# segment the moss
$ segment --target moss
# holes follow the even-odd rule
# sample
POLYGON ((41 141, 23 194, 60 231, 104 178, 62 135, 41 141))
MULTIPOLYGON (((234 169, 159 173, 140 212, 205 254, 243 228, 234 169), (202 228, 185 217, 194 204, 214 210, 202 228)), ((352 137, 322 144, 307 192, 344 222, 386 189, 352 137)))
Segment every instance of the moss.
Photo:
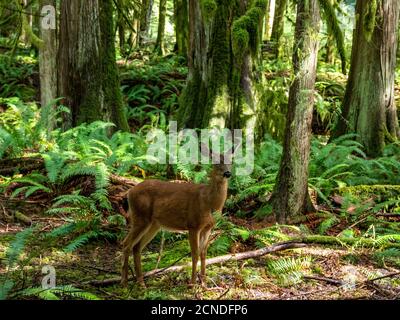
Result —
POLYGON ((264 15, 265 10, 267 6, 267 2, 262 0, 257 0, 253 5, 247 12, 233 23, 232 32, 233 52, 237 60, 240 61, 248 47, 250 49, 254 57, 258 50, 260 42, 262 30, 262 22, 264 15))
POLYGON ((359 185, 357 186, 353 186, 341 188, 338 191, 339 195, 349 195, 365 200, 372 198, 374 198, 378 201, 385 201, 391 199, 400 199, 400 185, 359 185))
POLYGON ((235 21, 233 25, 232 32, 232 47, 233 53, 237 61, 241 61, 246 51, 249 44, 249 41, 250 37, 246 27, 245 29, 247 18, 249 17, 245 16, 235 21))
POLYGON ((378 5, 377 0, 371 0, 367 2, 367 4, 366 11, 364 17, 364 24, 365 36, 368 42, 369 41, 370 41, 372 37, 373 32, 375 28, 376 20, 377 7, 378 5))
POLYGON ((205 18, 210 19, 212 18, 217 9, 217 5, 215 1, 216 0, 201 0, 200 4, 202 12, 205 18))
POLYGON ((116 125, 116 128, 125 131, 129 131, 129 126, 126 118, 121 90, 120 89, 120 82, 115 59, 115 46, 108 45, 113 42, 114 38, 113 11, 113 5, 111 0, 102 0, 100 7, 100 22, 102 34, 102 52, 103 70, 104 108, 111 114, 107 117, 116 125))

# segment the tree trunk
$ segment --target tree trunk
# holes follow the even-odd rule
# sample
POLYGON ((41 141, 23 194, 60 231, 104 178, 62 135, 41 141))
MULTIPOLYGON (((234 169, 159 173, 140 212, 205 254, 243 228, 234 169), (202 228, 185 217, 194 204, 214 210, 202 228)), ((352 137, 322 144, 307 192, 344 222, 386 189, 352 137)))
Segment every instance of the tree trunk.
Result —
POLYGON ((189 36, 189 32, 188 9, 188 0, 174 0, 174 9, 175 27, 176 41, 175 50, 177 54, 183 57, 187 58, 188 54, 189 36))
POLYGON ((59 95, 65 98, 64 104, 71 109, 70 117, 65 119, 64 126, 68 128, 85 122, 89 123, 97 120, 110 121, 114 123, 117 129, 128 130, 128 125, 125 117, 119 84, 118 73, 115 59, 115 55, 112 0, 91 1, 63 0, 61 7, 61 14, 59 60, 59 95))
POLYGON ((180 109, 178 113, 178 123, 181 127, 194 128, 203 128, 213 124, 221 127, 240 128, 244 126, 246 117, 254 113, 254 103, 253 68, 258 58, 258 51, 260 39, 262 32, 262 20, 265 13, 266 1, 255 1, 253 6, 249 9, 248 1, 242 0, 238 5, 234 2, 226 0, 216 2, 212 1, 201 2, 189 0, 189 28, 190 50, 188 59, 189 71, 186 87, 180 99, 180 109))
POLYGON ((367 154, 374 157, 382 154, 385 144, 385 138, 392 140, 400 137, 400 133, 396 111, 394 95, 394 86, 397 43, 397 29, 399 17, 400 2, 392 0, 380 0, 376 9, 376 19, 371 18, 375 13, 373 9, 372 0, 366 1, 358 0, 356 7, 357 23, 354 31, 351 64, 350 72, 343 104, 342 119, 338 124, 332 136, 334 138, 347 133, 354 133, 358 135, 357 139, 365 148, 367 154))
POLYGON ((284 31, 284 21, 285 13, 288 2, 288 0, 276 0, 275 12, 271 36, 271 41, 274 45, 274 49, 275 57, 278 58, 280 57, 281 49, 281 39, 283 35, 284 31))
POLYGON ((332 65, 334 62, 334 57, 335 39, 334 37, 332 28, 331 28, 330 24, 327 24, 327 36, 326 49, 326 53, 325 62, 332 65))
MULTIPOLYGON (((54 107, 50 105, 57 96, 57 34, 56 29, 48 28, 43 28, 41 20, 40 23, 41 37, 43 44, 39 49, 39 59, 40 81, 41 104, 42 110, 46 110, 48 119, 47 124, 46 124, 49 131, 53 130, 55 126, 54 120, 50 116, 54 107)), ((50 5, 56 8, 56 0, 40 0, 39 7, 39 13, 45 5, 50 5)))
POLYGON ((308 168, 310 148, 311 128, 314 100, 314 91, 319 42, 318 38, 320 19, 318 0, 300 1, 297 6, 297 15, 293 61, 295 78, 290 88, 285 136, 283 151, 279 172, 271 201, 278 223, 285 223, 288 216, 301 215, 307 210, 309 205, 308 184, 308 168))
POLYGON ((159 15, 158 30, 156 43, 154 51, 159 55, 161 55, 161 56, 165 54, 164 37, 165 33, 166 13, 166 5, 167 1, 165 0, 160 0, 159 5, 159 15))
POLYGON ((263 39, 266 40, 270 40, 271 34, 272 29, 271 28, 273 24, 275 8, 275 0, 269 0, 268 3, 268 5, 266 11, 264 29, 264 35, 263 39))
POLYGON ((142 0, 141 4, 142 4, 140 15, 140 29, 139 42, 139 46, 142 46, 145 39, 147 40, 150 27, 151 12, 152 10, 153 0, 142 0))
POLYGON ((126 41, 125 36, 125 19, 122 12, 121 11, 123 6, 123 2, 120 0, 117 2, 119 8, 117 18, 117 24, 118 30, 119 42, 120 52, 122 56, 125 54, 125 45, 126 41))

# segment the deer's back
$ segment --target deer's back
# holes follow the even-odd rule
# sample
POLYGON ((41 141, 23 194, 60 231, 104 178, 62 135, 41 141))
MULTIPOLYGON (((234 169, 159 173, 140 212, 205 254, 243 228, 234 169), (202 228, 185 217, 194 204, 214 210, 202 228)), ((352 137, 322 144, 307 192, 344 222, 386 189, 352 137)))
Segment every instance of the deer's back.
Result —
POLYGON ((131 189, 128 194, 128 198, 130 210, 135 219, 146 219, 154 221, 158 223, 166 229, 177 230, 187 230, 191 228, 195 228, 202 224, 212 223, 211 209, 208 207, 205 195, 207 186, 202 184, 168 182, 157 180, 148 180, 139 184, 131 189))

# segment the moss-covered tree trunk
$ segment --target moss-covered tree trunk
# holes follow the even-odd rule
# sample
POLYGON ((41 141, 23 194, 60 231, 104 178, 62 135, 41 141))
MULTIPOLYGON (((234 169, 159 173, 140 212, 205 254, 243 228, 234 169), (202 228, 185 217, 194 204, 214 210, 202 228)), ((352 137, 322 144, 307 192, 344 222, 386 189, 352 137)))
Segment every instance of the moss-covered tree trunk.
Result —
POLYGON ((271 200, 276 219, 280 223, 285 223, 288 216, 302 215, 309 207, 308 182, 308 168, 310 148, 311 128, 314 100, 314 91, 319 41, 318 37, 320 22, 320 18, 318 0, 310 0, 308 1, 300 1, 297 6, 297 13, 293 59, 293 63, 295 78, 290 88, 286 126, 282 157, 276 183, 271 200))
MULTIPOLYGON (((328 22, 327 27, 327 36, 326 45, 325 47, 326 51, 325 62, 329 64, 333 64, 334 63, 335 51, 335 39, 331 25, 328 22)), ((332 6, 332 0, 328 0, 331 4, 332 6)))
POLYGON ((279 58, 281 51, 281 41, 284 31, 284 20, 286 8, 287 8, 288 0, 276 0, 275 11, 272 29, 271 36, 271 42, 273 43, 275 56, 277 58, 279 58))
POLYGON ((382 154, 386 139, 400 138, 400 133, 396 111, 394 95, 394 86, 396 59, 397 36, 400 2, 392 0, 358 0, 356 7, 357 23, 354 31, 351 64, 350 72, 343 104, 342 116, 333 134, 333 138, 348 133, 356 133, 358 141, 364 146, 367 154, 371 156, 378 156, 382 154))
POLYGON ((60 42, 59 51, 59 95, 65 98, 64 103, 71 111, 70 116, 63 122, 66 128, 85 122, 89 123, 97 120, 112 121, 118 129, 129 130, 123 107, 122 97, 119 86, 118 72, 115 60, 115 55, 112 0, 91 1, 69 0, 63 0, 61 6, 60 42))
MULTIPOLYGON (((57 34, 51 23, 50 19, 45 21, 51 24, 43 26, 41 21, 40 24, 40 33, 43 43, 39 50, 39 59, 40 81, 41 107, 47 107, 52 103, 57 96, 57 34)), ((39 5, 39 12, 41 12, 41 8, 47 5, 50 5, 56 8, 56 0, 40 0, 39 5)), ((49 118, 47 125, 49 132, 53 129, 55 125, 49 118)))
POLYGON ((187 58, 188 54, 189 36, 189 32, 188 9, 188 0, 174 0, 174 12, 175 28, 176 42, 175 47, 175 51, 179 55, 183 57, 187 58))
POLYGON ((156 42, 154 51, 159 55, 164 55, 165 53, 165 46, 164 41, 165 33, 166 13, 166 7, 167 1, 165 0, 160 0, 159 5, 159 16, 158 29, 156 42))
POLYGON ((178 113, 178 126, 193 128, 203 128, 213 124, 221 127, 240 128, 245 125, 245 118, 254 113, 254 83, 253 69, 258 57, 258 50, 262 28, 262 20, 265 13, 266 1, 254 1, 251 7, 248 1, 208 0, 197 1, 189 0, 189 34, 190 44, 188 61, 189 71, 186 87, 180 99, 180 109, 178 113))
POLYGON ((117 4, 119 8, 117 16, 117 23, 119 42, 119 46, 121 55, 124 55, 125 53, 125 46, 126 42, 125 31, 126 22, 122 11, 123 6, 123 2, 122 0, 118 0, 117 4))
POLYGON ((264 31, 263 40, 270 40, 272 29, 273 21, 274 17, 275 5, 275 0, 268 0, 267 3, 267 5, 264 22, 264 31))

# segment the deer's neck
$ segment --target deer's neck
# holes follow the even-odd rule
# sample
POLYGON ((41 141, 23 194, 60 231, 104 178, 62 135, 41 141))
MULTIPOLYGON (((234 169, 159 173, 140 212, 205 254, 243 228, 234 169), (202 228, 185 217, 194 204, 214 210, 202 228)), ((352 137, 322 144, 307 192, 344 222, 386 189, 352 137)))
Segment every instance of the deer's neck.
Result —
POLYGON ((223 206, 227 197, 228 183, 227 179, 222 177, 214 177, 216 176, 211 175, 208 185, 208 195, 207 193, 209 204, 210 202, 211 210, 212 212, 217 211, 222 211, 223 206))

